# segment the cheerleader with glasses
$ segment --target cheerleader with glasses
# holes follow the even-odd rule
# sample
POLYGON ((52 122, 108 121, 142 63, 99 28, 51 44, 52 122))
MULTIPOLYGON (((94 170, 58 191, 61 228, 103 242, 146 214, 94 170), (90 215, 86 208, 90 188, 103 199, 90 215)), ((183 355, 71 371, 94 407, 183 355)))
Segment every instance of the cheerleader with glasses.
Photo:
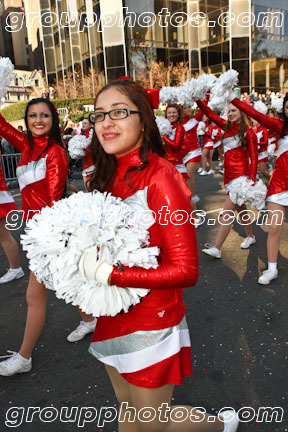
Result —
MULTIPOLYGON (((149 422, 138 420, 129 422, 129 406, 139 413, 146 406, 152 407, 158 414, 163 402, 169 411, 175 385, 181 384, 184 377, 192 374, 191 350, 189 334, 185 317, 185 305, 183 299, 183 289, 196 283, 198 275, 198 255, 195 228, 189 220, 182 224, 177 223, 177 211, 191 213, 190 192, 181 176, 174 166, 164 159, 164 147, 149 102, 143 89, 130 81, 120 80, 109 83, 97 94, 95 112, 89 117, 95 124, 95 133, 92 143, 92 153, 95 169, 88 184, 88 190, 107 191, 151 215, 149 226, 150 246, 160 247, 159 267, 155 269, 124 266, 120 268, 108 264, 104 258, 98 258, 96 248, 85 250, 80 260, 82 273, 88 280, 95 280, 103 284, 136 288, 140 287, 150 289, 149 293, 139 304, 132 306, 127 313, 120 313, 115 316, 103 316, 98 319, 89 352, 104 364, 124 415, 124 421, 119 423, 119 431, 132 432, 160 431, 235 432, 238 425, 237 414, 225 411, 220 420, 215 418, 215 422, 209 422, 207 415, 201 413, 201 422, 194 422, 188 417, 179 424, 168 418, 164 423, 157 415, 149 422)), ((192 407, 177 407, 186 410, 192 407)))

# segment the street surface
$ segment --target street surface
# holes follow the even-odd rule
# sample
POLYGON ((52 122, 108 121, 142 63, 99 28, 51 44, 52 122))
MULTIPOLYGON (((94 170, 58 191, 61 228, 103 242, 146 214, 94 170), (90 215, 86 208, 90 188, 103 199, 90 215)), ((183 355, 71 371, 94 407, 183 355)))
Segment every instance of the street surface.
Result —
MULTIPOLYGON (((282 421, 275 422, 276 412, 271 422, 260 422, 255 419, 240 425, 239 432, 288 432, 287 356, 288 352, 287 318, 288 314, 287 294, 288 276, 288 227, 286 215, 278 264, 279 278, 266 287, 257 283, 258 276, 266 266, 267 260, 266 245, 268 226, 253 225, 257 243, 247 250, 240 250, 240 244, 244 237, 243 227, 235 223, 222 251, 222 260, 216 260, 201 253, 205 243, 214 243, 219 225, 204 224, 197 229, 200 260, 200 272, 197 286, 184 290, 187 307, 187 319, 191 335, 194 370, 194 375, 184 381, 183 385, 176 388, 173 403, 206 408, 209 413, 216 414, 219 409, 231 406, 238 410, 244 407, 250 407, 248 420, 253 418, 253 408, 256 416, 260 407, 283 407, 284 413, 282 421)), ((31 372, 11 377, 0 377, 0 432, 11 430, 14 421, 14 430, 26 432, 61 432, 81 430, 99 432, 117 431, 117 421, 100 426, 106 412, 100 407, 117 407, 115 396, 102 364, 96 361, 88 352, 90 335, 80 342, 72 344, 66 341, 66 337, 78 324, 79 316, 73 307, 59 300, 50 292, 48 298, 46 324, 33 353, 33 368, 31 372), (59 419, 62 407, 76 407, 70 422, 64 422, 59 419), (85 407, 94 407, 97 411, 96 420, 83 424, 83 416, 89 417, 85 407), (35 407, 34 418, 31 410, 26 418, 28 407, 35 407), (53 407, 50 420, 48 407, 53 407), (10 411, 6 414, 13 407, 18 407, 17 411, 10 411)), ((26 314, 25 292, 29 274, 25 255, 21 251, 21 264, 25 270, 25 278, 0 286, 0 355, 5 355, 7 350, 18 350, 22 339, 26 314)), ((209 213, 209 219, 216 218, 224 202, 223 176, 217 173, 213 176, 197 177, 197 192, 201 199, 197 206, 209 213)), ((1 275, 6 271, 7 261, 0 247, 1 275)), ((13 233, 18 240, 23 228, 13 233)), ((16 196, 16 201, 20 207, 20 197, 16 196)), ((14 189, 13 194, 18 195, 20 190, 14 189)), ((81 185, 81 180, 76 180, 76 186, 81 185)))

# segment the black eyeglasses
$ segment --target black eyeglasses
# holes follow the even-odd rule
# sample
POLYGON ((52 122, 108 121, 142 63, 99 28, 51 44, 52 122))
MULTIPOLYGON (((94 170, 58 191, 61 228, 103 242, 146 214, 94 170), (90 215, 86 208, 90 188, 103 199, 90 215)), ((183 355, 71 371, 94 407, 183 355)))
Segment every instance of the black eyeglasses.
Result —
POLYGON ((99 112, 91 113, 89 116, 89 121, 93 123, 100 122, 104 121, 106 115, 108 114, 111 120, 120 120, 125 118, 132 114, 140 114, 140 111, 125 109, 127 108, 123 108, 119 109, 114 109, 107 112, 99 112))

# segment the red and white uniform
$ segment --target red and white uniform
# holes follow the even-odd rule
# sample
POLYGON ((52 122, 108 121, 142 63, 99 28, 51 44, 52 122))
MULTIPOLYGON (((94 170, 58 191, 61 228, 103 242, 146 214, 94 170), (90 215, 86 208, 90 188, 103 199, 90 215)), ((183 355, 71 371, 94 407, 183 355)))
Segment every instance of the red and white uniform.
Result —
POLYGON ((227 193, 229 193, 231 182, 235 179, 242 176, 246 176, 250 179, 255 182, 257 171, 258 160, 257 141, 257 137, 251 128, 246 127, 246 141, 247 149, 244 149, 239 140, 238 134, 239 130, 239 124, 232 124, 230 128, 226 132, 226 121, 220 117, 202 102, 200 101, 196 101, 202 111, 209 117, 211 121, 218 125, 224 132, 223 139, 222 139, 224 154, 224 183, 227 193))
POLYGON ((268 130, 264 127, 261 125, 253 129, 257 137, 258 149, 258 162, 267 162, 268 160, 268 151, 267 153, 268 145, 268 130))
MULTIPOLYGON (((266 200, 284 206, 288 206, 288 129, 286 129, 284 137, 279 139, 278 144, 277 158, 271 178, 270 178, 266 200)), ((238 108, 249 116, 255 119, 273 132, 280 136, 284 125, 284 120, 273 118, 257 111, 252 107, 245 104, 236 98, 231 102, 238 108)))
POLYGON ((128 382, 134 385, 149 388, 156 388, 169 383, 181 384, 182 378, 192 374, 191 348, 188 330, 185 321, 185 305, 183 299, 183 288, 192 286, 196 283, 198 275, 198 258, 196 234, 194 227, 189 220, 185 223, 176 223, 176 211, 191 213, 190 192, 182 177, 167 160, 150 151, 148 155, 149 162, 145 170, 130 172, 129 185, 125 179, 125 175, 129 166, 142 166, 138 148, 127 155, 119 158, 115 182, 107 189, 115 196, 121 198, 136 210, 145 210, 145 214, 150 213, 150 223, 147 227, 150 233, 150 246, 158 246, 161 252, 157 269, 145 269, 137 267, 123 267, 123 272, 114 267, 111 276, 111 284, 120 287, 141 287, 151 289, 150 293, 145 297, 127 313, 120 313, 113 317, 109 316, 99 316, 89 351, 104 363, 115 367, 128 382))
POLYGON ((68 162, 65 149, 52 140, 48 149, 38 158, 47 145, 49 136, 47 135, 33 138, 34 147, 31 150, 27 135, 19 131, 12 126, 0 115, 0 134, 6 139, 22 154, 16 171, 21 192, 22 202, 22 208, 25 220, 30 219, 35 213, 40 211, 44 207, 53 205, 53 202, 62 199, 63 192, 68 171, 68 162))
POLYGON ((13 197, 8 188, 6 184, 3 171, 0 163, 0 218, 5 218, 9 212, 16 210, 17 211, 18 209, 15 202, 13 197))
POLYGON ((179 124, 176 122, 171 123, 172 129, 172 133, 168 137, 163 135, 163 139, 165 146, 165 152, 166 150, 165 158, 170 161, 183 176, 185 180, 189 178, 187 172, 185 165, 183 164, 182 155, 182 151, 181 151, 183 144, 185 136, 185 130, 182 124, 179 124))
POLYGON ((221 136, 222 138, 222 131, 220 127, 214 126, 212 131, 213 145, 214 150, 222 145, 221 136))
POLYGON ((198 139, 197 133, 197 129, 199 122, 203 118, 203 114, 200 109, 197 114, 192 117, 187 116, 183 118, 183 124, 185 131, 185 136, 182 147, 182 155, 183 163, 186 164, 192 162, 197 162, 197 163, 201 162, 202 151, 198 139))
MULTIPOLYGON (((89 177, 91 176, 93 172, 95 167, 92 159, 91 150, 91 143, 85 150, 84 164, 83 167, 82 176, 85 177, 89 177)), ((84 134, 87 139, 89 138, 90 129, 85 131, 85 134, 84 134)))
POLYGON ((206 123, 205 121, 206 126, 204 130, 205 134, 203 138, 203 149, 209 149, 209 150, 213 149, 214 144, 212 134, 213 128, 211 124, 208 124, 208 120, 206 123))

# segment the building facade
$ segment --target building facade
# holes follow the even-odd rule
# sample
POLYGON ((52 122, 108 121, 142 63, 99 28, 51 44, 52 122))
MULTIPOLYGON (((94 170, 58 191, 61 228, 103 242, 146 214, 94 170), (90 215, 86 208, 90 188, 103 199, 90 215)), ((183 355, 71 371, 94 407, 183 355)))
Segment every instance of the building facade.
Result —
POLYGON ((32 52, 43 53, 45 75, 48 85, 59 82, 70 74, 75 86, 88 73, 93 82, 102 72, 106 82, 125 74, 136 80, 140 70, 147 70, 152 61, 163 61, 165 65, 172 63, 188 62, 190 74, 195 75, 202 72, 210 72, 217 75, 231 68, 238 69, 241 89, 249 91, 253 88, 261 92, 269 88, 275 91, 288 91, 288 68, 287 64, 288 44, 288 0, 274 0, 271 7, 271 0, 35 0, 24 0, 28 37, 32 52), (265 15, 280 13, 283 18, 280 26, 275 17, 271 19, 271 24, 265 21, 265 15), (201 15, 201 23, 197 26, 184 21, 195 14, 201 15), (234 22, 227 23, 226 14, 234 14, 234 22), (40 16, 31 22, 30 14, 37 12, 40 16), (53 24, 47 25, 46 18, 50 15, 53 24), (251 18, 247 24, 247 13, 251 18), (262 20, 262 27, 256 24, 262 20))
POLYGON ((234 68, 239 71, 239 84, 243 90, 250 91, 254 89, 262 93, 268 88, 275 91, 288 92, 288 65, 287 61, 288 51, 288 2, 284 0, 240 0, 199 0, 199 11, 205 13, 207 18, 205 26, 201 27, 199 31, 200 35, 200 68, 204 71, 218 74, 230 68, 234 68), (232 13, 230 26, 224 23, 225 14, 232 13), (215 26, 210 24, 216 22, 215 26))

